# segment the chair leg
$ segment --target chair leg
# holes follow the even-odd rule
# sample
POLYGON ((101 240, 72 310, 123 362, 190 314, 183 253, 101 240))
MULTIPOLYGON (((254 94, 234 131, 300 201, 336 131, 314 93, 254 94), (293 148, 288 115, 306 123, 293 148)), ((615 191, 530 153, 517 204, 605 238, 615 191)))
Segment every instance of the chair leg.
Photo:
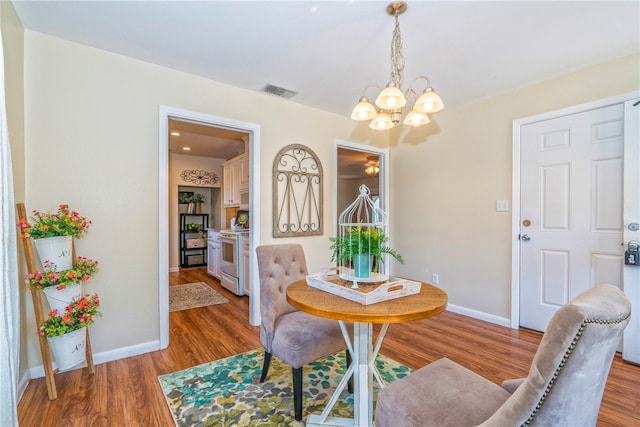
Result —
POLYGON ((260 384, 264 382, 266 378, 270 364, 272 354, 265 351, 264 356, 262 372, 260 380, 260 384))
MULTIPOLYGON (((350 366, 352 361, 351 356, 351 355, 348 349, 346 351, 345 349, 346 361, 346 370, 350 366)), ((353 384, 354 376, 352 375, 348 381, 348 385, 347 383, 349 393, 353 393, 353 384)))
POLYGON ((302 391, 302 384, 303 368, 302 367, 298 368, 292 368, 293 378, 294 405, 295 415, 295 419, 300 422, 302 418, 302 398, 303 400, 302 391))

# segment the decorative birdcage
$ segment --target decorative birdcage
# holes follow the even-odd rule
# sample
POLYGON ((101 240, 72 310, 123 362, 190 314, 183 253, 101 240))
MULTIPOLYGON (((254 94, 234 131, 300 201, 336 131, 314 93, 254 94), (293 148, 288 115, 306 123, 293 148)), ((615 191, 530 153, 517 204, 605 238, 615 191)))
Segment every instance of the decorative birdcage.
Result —
POLYGON ((365 185, 360 185, 357 199, 341 213, 338 219, 338 236, 330 239, 333 243, 331 247, 333 251, 332 260, 336 262, 340 277, 345 280, 354 282, 354 287, 358 287, 358 282, 364 282, 369 283, 386 281, 389 277, 384 274, 383 264, 387 254, 404 263, 402 257, 394 250, 389 247, 387 243, 389 239, 387 234, 388 222, 388 216, 379 206, 377 201, 373 201, 370 196, 370 189, 365 185))

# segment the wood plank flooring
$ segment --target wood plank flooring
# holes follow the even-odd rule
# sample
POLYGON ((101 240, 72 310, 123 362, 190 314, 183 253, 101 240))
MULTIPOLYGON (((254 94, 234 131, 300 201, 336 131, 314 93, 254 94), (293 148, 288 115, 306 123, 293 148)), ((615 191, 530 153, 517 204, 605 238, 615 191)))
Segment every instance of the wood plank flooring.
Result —
MULTIPOLYGON (((59 399, 48 401, 44 378, 35 379, 30 382, 18 406, 20 427, 95 426, 173 426, 174 423, 159 385, 157 376, 260 347, 259 328, 248 325, 248 298, 235 296, 223 288, 201 268, 170 274, 170 285, 204 281, 229 299, 230 303, 170 313, 170 344, 167 349, 112 362, 96 365, 96 375, 88 375, 85 368, 55 375, 59 399)), ((381 350, 386 355, 414 369, 445 356, 498 384, 505 379, 525 376, 541 337, 539 333, 526 330, 514 330, 451 313, 446 312, 434 318, 390 327, 381 350)), ((610 373, 601 408, 598 427, 640 426, 640 367, 624 363, 617 355, 610 373)))

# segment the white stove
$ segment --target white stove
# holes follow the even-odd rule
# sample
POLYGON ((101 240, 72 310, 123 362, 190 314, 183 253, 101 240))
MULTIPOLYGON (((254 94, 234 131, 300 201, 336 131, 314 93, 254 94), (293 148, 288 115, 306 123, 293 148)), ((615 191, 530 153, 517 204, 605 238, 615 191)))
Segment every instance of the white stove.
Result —
POLYGON ((245 295, 245 286, 244 263, 242 251, 244 240, 249 238, 249 229, 234 229, 232 230, 220 230, 219 235, 221 246, 221 285, 230 291, 239 296, 245 295))

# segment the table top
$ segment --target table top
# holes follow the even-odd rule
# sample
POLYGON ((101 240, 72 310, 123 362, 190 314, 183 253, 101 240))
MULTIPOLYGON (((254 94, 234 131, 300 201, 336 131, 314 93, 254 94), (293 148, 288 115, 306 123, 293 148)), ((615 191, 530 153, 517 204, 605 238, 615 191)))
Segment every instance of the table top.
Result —
POLYGON ((291 284, 287 289, 286 293, 287 301, 294 307, 305 312, 327 318, 355 322, 382 323, 400 323, 422 319, 434 316, 444 311, 447 305, 448 298, 446 293, 437 287, 423 282, 419 293, 376 303, 368 305, 364 305, 314 287, 308 286, 305 278, 291 284))

